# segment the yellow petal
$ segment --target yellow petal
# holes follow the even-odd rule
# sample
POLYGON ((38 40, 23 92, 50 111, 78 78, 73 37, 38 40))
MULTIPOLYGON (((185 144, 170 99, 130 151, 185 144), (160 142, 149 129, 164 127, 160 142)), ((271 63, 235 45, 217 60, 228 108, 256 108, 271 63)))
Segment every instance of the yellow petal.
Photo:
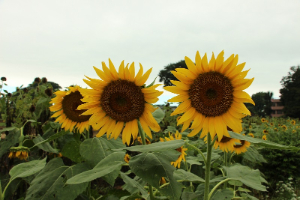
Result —
POLYGON ((220 71, 221 67, 222 68, 224 60, 224 51, 221 51, 217 57, 216 59, 215 70, 216 71, 220 71))
POLYGON ((118 80, 119 76, 111 60, 109 58, 109 64, 110 72, 114 80, 118 80))
POLYGON ((178 95, 168 100, 168 102, 182 102, 188 99, 190 97, 187 95, 179 94, 181 95, 178 95))
POLYGON ((94 66, 94 69, 97 74, 100 78, 106 82, 110 82, 110 80, 109 76, 108 76, 101 70, 94 66))
POLYGON ((185 68, 176 68, 175 70, 180 73, 183 74, 189 78, 189 79, 193 80, 197 78, 197 75, 194 74, 187 69, 185 68))
POLYGON ((191 101, 189 100, 187 100, 179 104, 179 105, 173 112, 172 114, 171 112, 171 116, 173 116, 184 112, 191 107, 191 101))
POLYGON ((191 137, 192 137, 199 133, 201 131, 202 127, 202 126, 199 125, 199 126, 195 128, 186 136, 191 137))
POLYGON ((171 71, 172 74, 179 80, 184 83, 189 85, 193 83, 194 80, 193 80, 189 78, 185 75, 181 73, 175 71, 171 71))
POLYGON ((143 73, 143 65, 142 67, 141 63, 139 63, 140 68, 135 78, 135 81, 134 81, 136 85, 136 80, 140 79, 142 77, 143 73))
POLYGON ((114 80, 114 79, 113 75, 112 75, 110 70, 109 69, 106 65, 105 62, 102 62, 102 67, 104 74, 105 72, 106 77, 110 78, 109 79, 109 81, 114 80))
POLYGON ((173 93, 178 94, 188 95, 188 91, 184 90, 181 89, 176 86, 167 86, 163 88, 168 91, 173 93))
POLYGON ((151 68, 140 78, 135 80, 137 81, 135 82, 137 86, 141 86, 144 85, 148 78, 152 70, 152 68, 151 68))
POLYGON ((124 124, 124 122, 118 121, 115 127, 112 132, 112 137, 115 139, 117 139, 121 132, 123 128, 124 124))
POLYGON ((182 90, 189 90, 190 89, 190 85, 188 85, 182 82, 173 80, 170 80, 172 84, 176 85, 176 87, 182 90))
POLYGON ((196 112, 195 108, 191 107, 181 116, 181 117, 177 123, 177 125, 179 125, 186 121, 187 121, 192 118, 195 112, 196 112))
POLYGON ((124 60, 123 60, 120 65, 119 68, 119 75, 120 79, 125 80, 125 71, 124 60))
POLYGON ((209 70, 211 71, 215 71, 215 59, 214 54, 212 51, 212 56, 210 61, 209 64, 209 70))
POLYGON ((205 55, 203 57, 201 63, 202 61, 201 65, 202 65, 203 72, 208 72, 209 71, 209 67, 206 52, 205 55))
POLYGON ((134 63, 133 61, 129 68, 130 75, 130 79, 128 80, 133 81, 135 80, 135 72, 134 63))
POLYGON ((148 137, 152 139, 152 136, 151 131, 148 126, 145 119, 142 117, 140 117, 139 120, 143 129, 143 130, 147 135, 148 137))
POLYGON ((196 67, 194 63, 190 58, 186 57, 185 58, 185 62, 187 66, 191 73, 193 73, 196 77, 199 73, 197 71, 196 67))
POLYGON ((234 87, 235 90, 243 90, 247 88, 251 85, 254 80, 254 78, 250 79, 244 79, 244 81, 239 84, 235 86, 234 87))
POLYGON ((197 51, 195 58, 196 63, 197 73, 199 74, 203 72, 203 70, 201 62, 201 57, 199 53, 199 51, 197 51))

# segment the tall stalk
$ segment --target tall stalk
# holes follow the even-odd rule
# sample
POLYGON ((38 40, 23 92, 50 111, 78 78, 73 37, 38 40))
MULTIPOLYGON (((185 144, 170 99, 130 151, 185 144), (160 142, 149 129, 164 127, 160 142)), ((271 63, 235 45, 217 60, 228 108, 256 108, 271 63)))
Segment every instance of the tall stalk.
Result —
POLYGON ((209 200, 209 189, 210 177, 211 161, 212 145, 212 143, 210 133, 208 133, 207 136, 207 155, 205 169, 205 187, 204 196, 204 200, 209 200))

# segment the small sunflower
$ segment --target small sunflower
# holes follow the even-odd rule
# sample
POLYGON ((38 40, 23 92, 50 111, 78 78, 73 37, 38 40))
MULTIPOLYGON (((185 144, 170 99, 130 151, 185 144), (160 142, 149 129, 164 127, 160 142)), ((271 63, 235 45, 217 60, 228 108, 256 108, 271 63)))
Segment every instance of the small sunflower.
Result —
POLYGON ((272 122, 269 124, 272 126, 274 126, 274 123, 272 122))
POLYGON ((274 131, 278 131, 278 129, 276 128, 274 128, 274 131))
MULTIPOLYGON (((231 153, 234 149, 235 142, 236 143, 240 142, 238 141, 240 140, 232 138, 224 136, 223 136, 221 140, 222 141, 218 141, 216 140, 214 144, 214 148, 217 149, 219 146, 220 150, 227 152, 230 151, 231 153)), ((206 137, 205 139, 207 139, 206 137)))
POLYGON ((291 120, 290 122, 293 126, 294 124, 295 126, 296 122, 295 120, 291 120))
POLYGON ((263 135, 262 140, 267 140, 267 136, 265 135, 263 135))
POLYGON ((288 129, 286 125, 283 125, 281 126, 284 130, 285 131, 288 129))
POLYGON ((242 131, 241 119, 247 115, 250 115, 250 112, 246 107, 243 102, 255 104, 248 93, 242 91, 250 86, 254 79, 244 79, 249 70, 242 71, 246 63, 238 64, 238 55, 232 55, 224 62, 224 53, 223 51, 215 58, 214 53, 209 63, 206 54, 201 58, 199 52, 196 53, 196 64, 189 58, 185 56, 185 61, 188 69, 182 68, 177 68, 176 71, 172 71, 172 74, 180 81, 170 81, 176 86, 166 86, 164 89, 178 95, 168 100, 170 102, 180 102, 180 104, 171 115, 176 115, 182 113, 184 113, 178 122, 178 125, 183 124, 182 131, 186 130, 192 121, 194 121, 191 127, 192 131, 188 136, 191 137, 196 135, 202 130, 200 137, 203 138, 209 132, 213 138, 217 134, 219 142, 223 136, 230 137, 226 127, 230 127, 233 131, 238 133, 242 131))
POLYGON ((263 133, 264 134, 268 134, 268 130, 265 130, 264 128, 263 133))
POLYGON ((135 76, 135 70, 134 63, 131 64, 129 68, 124 66, 124 60, 119 67, 119 71, 118 73, 110 59, 108 68, 104 62, 102 62, 102 70, 95 67, 94 68, 97 74, 102 80, 90 78, 84 79, 84 82, 93 89, 81 89, 80 91, 84 97, 82 101, 86 103, 79 106, 78 109, 82 110, 86 110, 82 115, 92 115, 89 121, 95 130, 99 130, 97 137, 100 137, 106 133, 108 137, 117 139, 121 133, 123 143, 130 144, 131 138, 136 139, 138 135, 138 120, 147 135, 152 139, 151 129, 156 132, 160 130, 160 127, 152 115, 156 108, 152 107, 152 103, 158 102, 158 98, 163 92, 156 90, 159 85, 155 85, 148 87, 144 86, 152 70, 152 67, 143 75, 143 68, 141 64, 138 72, 135 76))
POLYGON ((254 134, 253 133, 249 133, 248 135, 253 138, 254 138, 254 134))
POLYGON ((263 122, 267 122, 268 121, 264 118, 262 118, 261 121, 261 122, 265 123, 263 122))
POLYGON ((248 147, 252 144, 251 143, 247 141, 243 140, 239 140, 238 144, 235 144, 234 146, 234 150, 233 150, 236 154, 240 154, 246 152, 248 147))
POLYGON ((24 150, 19 150, 17 151, 11 151, 8 157, 12 159, 13 158, 17 158, 21 160, 27 160, 28 156, 28 151, 24 150))
MULTIPOLYGON (((184 152, 188 150, 188 149, 183 147, 183 146, 180 147, 176 149, 176 150, 181 153, 177 160, 175 162, 171 162, 171 166, 172 165, 175 167, 180 168, 181 161, 184 160, 184 161, 186 160, 185 157, 187 154, 184 152)), ((173 140, 179 140, 183 137, 182 136, 177 130, 174 136, 169 133, 169 137, 165 137, 165 140, 162 138, 160 138, 160 140, 161 142, 173 140)))
POLYGON ((49 103, 54 103, 54 105, 50 107, 50 111, 55 112, 51 117, 55 118, 56 117, 57 117, 56 122, 58 122, 62 125, 60 126, 66 130, 68 130, 73 131, 74 127, 78 129, 81 134, 86 128, 87 131, 89 127, 89 123, 90 115, 85 116, 81 114, 85 111, 81 110, 78 110, 77 107, 83 103, 81 100, 83 97, 80 92, 80 87, 78 86, 74 86, 76 87, 68 87, 69 91, 58 91, 54 93, 57 96, 49 103))
POLYGON ((297 132, 294 128, 292 131, 292 133, 296 133, 297 132))
POLYGON ((128 162, 129 164, 130 156, 129 154, 125 154, 124 160, 127 164, 128 162))

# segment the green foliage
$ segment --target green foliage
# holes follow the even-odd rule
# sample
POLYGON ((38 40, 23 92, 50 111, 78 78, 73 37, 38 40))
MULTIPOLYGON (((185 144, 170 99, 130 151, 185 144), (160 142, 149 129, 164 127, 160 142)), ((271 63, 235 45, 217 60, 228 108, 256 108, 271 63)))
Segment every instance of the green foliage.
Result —
POLYGON ((247 108, 248 108, 252 115, 253 116, 258 116, 263 117, 270 116, 272 111, 271 109, 272 103, 271 101, 273 94, 272 92, 260 92, 253 94, 251 97, 252 99, 255 103, 255 105, 249 104, 251 103, 246 103, 247 108))
POLYGON ((159 82, 163 82, 165 86, 170 86, 174 85, 169 81, 174 80, 179 80, 170 72, 173 71, 177 68, 187 68, 187 67, 184 60, 182 60, 176 63, 172 63, 164 67, 164 69, 160 71, 158 75, 159 77, 159 82))
POLYGON ((284 114, 287 116, 295 118, 300 118, 300 70, 300 66, 294 67, 296 66, 294 66, 290 68, 291 72, 288 72, 288 75, 283 77, 281 81, 282 89, 280 89, 281 97, 281 102, 283 103, 284 107, 284 114))
POLYGON ((11 132, 7 135, 5 140, 1 140, 0 143, 0 158, 12 147, 19 142, 20 132, 20 130, 12 130, 14 131, 9 131, 11 132))

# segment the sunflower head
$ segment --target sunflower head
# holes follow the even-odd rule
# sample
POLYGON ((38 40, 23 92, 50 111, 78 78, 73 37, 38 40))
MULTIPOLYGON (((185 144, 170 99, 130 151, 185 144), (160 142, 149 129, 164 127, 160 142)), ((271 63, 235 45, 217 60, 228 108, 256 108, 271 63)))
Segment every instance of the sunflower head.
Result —
POLYGON ((254 134, 253 133, 249 133, 248 135, 253 138, 254 138, 254 134))
POLYGON ((292 131, 292 133, 296 133, 297 132, 294 128, 292 131))
POLYGON ((130 158, 131 158, 129 154, 125 154, 124 161, 127 163, 129 163, 130 158))
POLYGON ((268 121, 264 118, 261 118, 261 122, 263 122, 263 123, 268 121))
POLYGON ((264 128, 263 133, 264 134, 268 134, 268 130, 265 130, 264 128))
POLYGON ((267 140, 267 136, 265 135, 263 135, 262 138, 262 140, 267 140))
POLYGON ((285 132, 287 130, 287 126, 285 125, 280 126, 282 127, 285 132))
MULTIPOLYGON (((235 143, 239 143, 239 140, 237 139, 224 136, 223 136, 221 140, 221 141, 216 140, 214 144, 214 148, 217 149, 219 146, 220 150, 227 152, 231 152, 235 149, 234 148, 235 143)), ((207 140, 206 136, 205 139, 206 140, 207 140)))
POLYGON ((108 137, 116 139, 122 133, 122 140, 125 145, 126 142, 129 146, 131 138, 136 139, 138 135, 138 122, 149 137, 152 138, 151 130, 156 132, 160 130, 160 127, 154 118, 151 113, 156 109, 151 104, 158 101, 158 96, 163 93, 155 89, 160 85, 152 85, 148 87, 144 85, 150 74, 152 69, 149 69, 144 75, 142 66, 140 63, 140 68, 137 74, 135 74, 135 67, 133 62, 130 66, 124 66, 124 60, 121 64, 118 73, 110 59, 109 58, 109 67, 102 61, 102 70, 95 67, 94 68, 100 79, 95 79, 87 77, 83 81, 93 89, 80 89, 84 97, 82 100, 86 103, 77 107, 82 110, 87 110, 81 114, 84 115, 91 115, 90 122, 94 129, 99 130, 97 137, 100 137, 106 133, 108 137))
POLYGON ((293 126, 294 124, 295 126, 296 122, 295 120, 291 120, 290 122, 293 126))
POLYGON ((239 140, 238 144, 235 144, 234 147, 234 151, 236 154, 240 154, 246 152, 248 147, 250 147, 251 143, 245 140, 239 140))
POLYGON ((177 68, 176 71, 172 71, 172 74, 180 81, 171 81, 176 86, 168 86, 163 88, 178 95, 168 100, 170 102, 180 102, 180 104, 171 115, 183 114, 178 123, 178 125, 183 124, 182 131, 183 131, 189 127, 191 122, 194 121, 191 127, 192 131, 188 136, 190 137, 194 136, 202 130, 200 137, 205 137, 209 131, 213 139, 216 134, 217 134, 219 142, 223 136, 230 137, 226 127, 230 127, 233 131, 238 133, 242 131, 241 119, 247 115, 250 115, 250 111, 245 107, 244 103, 254 103, 249 94, 243 91, 250 86, 254 79, 244 79, 248 72, 249 71, 242 71, 246 63, 238 64, 238 55, 231 55, 228 59, 224 61, 224 54, 223 50, 216 58, 213 53, 210 61, 208 61, 206 54, 201 58, 199 52, 196 53, 195 63, 189 58, 185 56, 185 61, 188 69, 182 68, 177 68))
POLYGON ((53 117, 57 117, 56 122, 59 122, 65 130, 69 130, 71 131, 75 128, 77 128, 81 134, 85 129, 88 130, 89 125, 89 121, 90 115, 83 115, 81 114, 85 111, 81 110, 78 110, 77 107, 83 103, 81 99, 83 98, 79 90, 80 89, 79 85, 74 87, 70 87, 69 86, 68 91, 59 91, 55 92, 56 97, 52 99, 50 103, 53 103, 54 105, 50 107, 50 111, 55 112, 52 116, 53 117))

